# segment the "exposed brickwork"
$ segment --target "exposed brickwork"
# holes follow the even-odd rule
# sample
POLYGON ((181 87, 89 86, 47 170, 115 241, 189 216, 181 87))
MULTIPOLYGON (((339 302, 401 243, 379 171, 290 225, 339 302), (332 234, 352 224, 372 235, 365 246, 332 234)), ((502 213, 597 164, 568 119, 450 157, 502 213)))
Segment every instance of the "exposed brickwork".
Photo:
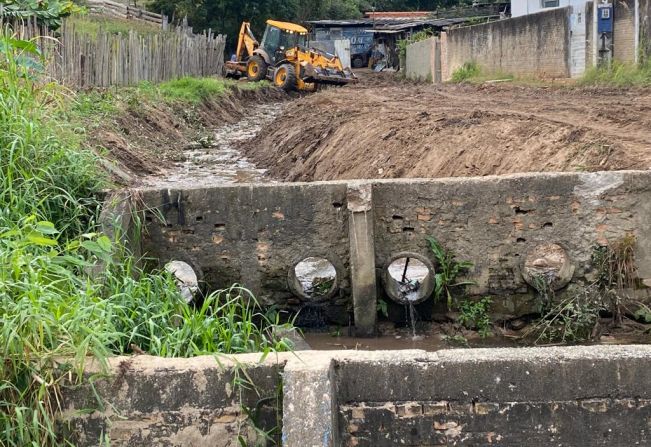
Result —
POLYGON ((501 447, 512 446, 593 446, 626 447, 651 442, 651 431, 645 420, 651 416, 651 401, 639 399, 587 399, 575 401, 537 402, 489 402, 463 403, 446 401, 392 402, 345 405, 340 407, 343 445, 352 447, 415 446, 472 446, 497 445, 501 447), (629 421, 625 430, 613 423, 614 419, 629 421))
POLYGON ((624 63, 635 63, 635 39, 636 35, 635 28, 635 0, 616 0, 614 14, 614 36, 613 40, 614 48, 613 54, 614 60, 624 63))

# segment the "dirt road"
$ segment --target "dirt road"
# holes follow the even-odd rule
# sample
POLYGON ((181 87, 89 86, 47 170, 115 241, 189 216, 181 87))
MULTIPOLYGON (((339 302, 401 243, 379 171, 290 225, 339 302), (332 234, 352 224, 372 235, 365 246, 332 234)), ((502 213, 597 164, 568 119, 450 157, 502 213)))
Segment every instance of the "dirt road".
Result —
POLYGON ((260 168, 269 169, 269 175, 279 180, 292 181, 368 178, 470 176, 537 171, 553 171, 647 169, 651 167, 651 90, 617 90, 562 87, 534 87, 500 84, 478 86, 464 85, 433 86, 399 82, 382 75, 364 79, 359 85, 322 91, 296 100, 255 138, 242 144, 246 154, 260 168))

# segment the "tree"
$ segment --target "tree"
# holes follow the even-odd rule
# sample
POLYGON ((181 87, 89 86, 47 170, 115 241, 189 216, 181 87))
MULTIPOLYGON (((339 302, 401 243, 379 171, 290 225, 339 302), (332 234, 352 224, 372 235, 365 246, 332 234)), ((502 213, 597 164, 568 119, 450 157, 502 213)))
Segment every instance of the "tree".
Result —
POLYGON ((350 19, 362 17, 363 13, 369 11, 410 10, 430 10, 462 4, 470 4, 473 0, 154 0, 147 6, 150 10, 168 15, 178 21, 187 16, 189 22, 197 32, 209 28, 227 35, 230 48, 235 45, 240 25, 244 21, 251 22, 254 33, 261 38, 265 25, 265 21, 270 18, 301 23, 309 20, 324 19, 350 19))

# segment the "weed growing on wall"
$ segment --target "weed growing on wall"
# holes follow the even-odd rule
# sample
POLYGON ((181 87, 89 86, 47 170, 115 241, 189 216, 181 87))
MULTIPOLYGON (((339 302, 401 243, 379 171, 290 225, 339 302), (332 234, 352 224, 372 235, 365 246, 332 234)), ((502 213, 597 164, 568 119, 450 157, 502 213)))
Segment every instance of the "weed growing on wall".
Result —
POLYGON ((457 281, 457 278, 473 266, 472 262, 456 260, 454 253, 443 248, 435 238, 431 237, 427 237, 431 249, 437 262, 437 269, 435 275, 435 287, 434 294, 435 302, 445 297, 447 304, 449 310, 454 307, 452 292, 454 288, 475 284, 471 281, 457 281))
POLYGON ((595 284, 583 288, 557 302, 552 303, 548 311, 525 333, 525 337, 535 336, 534 344, 543 343, 570 343, 586 341, 594 338, 600 314, 605 308, 602 293, 595 284))
POLYGON ((598 275, 594 282, 566 293, 559 300, 544 278, 535 279, 534 286, 539 292, 541 297, 541 317, 525 335, 535 335, 535 342, 558 342, 565 343, 587 341, 595 338, 598 332, 600 314, 612 314, 614 326, 621 326, 625 315, 631 315, 645 322, 651 321, 651 317, 647 318, 647 306, 637 302, 630 296, 628 291, 635 288, 637 275, 634 253, 635 247, 635 236, 627 235, 604 246, 598 246, 593 249, 592 262, 598 275))
POLYGON ((627 295, 627 289, 634 289, 637 276, 634 253, 636 242, 634 235, 627 235, 605 246, 596 247, 593 251, 592 261, 598 271, 598 284, 603 291, 610 299, 610 310, 616 323, 621 324, 623 315, 633 299, 627 295))

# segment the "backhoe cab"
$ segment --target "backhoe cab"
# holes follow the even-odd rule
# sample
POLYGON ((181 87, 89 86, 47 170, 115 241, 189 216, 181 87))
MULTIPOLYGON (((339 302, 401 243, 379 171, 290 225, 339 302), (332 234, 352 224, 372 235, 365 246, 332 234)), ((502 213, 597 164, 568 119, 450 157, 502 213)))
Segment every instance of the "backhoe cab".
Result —
POLYGON ((226 63, 226 68, 230 74, 239 73, 245 74, 250 81, 260 81, 264 79, 269 79, 277 86, 286 90, 314 90, 321 84, 342 85, 358 81, 350 69, 344 69, 338 57, 315 49, 308 49, 307 29, 297 24, 268 20, 262 42, 258 42, 252 33, 249 22, 243 22, 239 35, 237 49, 234 59, 226 63))

